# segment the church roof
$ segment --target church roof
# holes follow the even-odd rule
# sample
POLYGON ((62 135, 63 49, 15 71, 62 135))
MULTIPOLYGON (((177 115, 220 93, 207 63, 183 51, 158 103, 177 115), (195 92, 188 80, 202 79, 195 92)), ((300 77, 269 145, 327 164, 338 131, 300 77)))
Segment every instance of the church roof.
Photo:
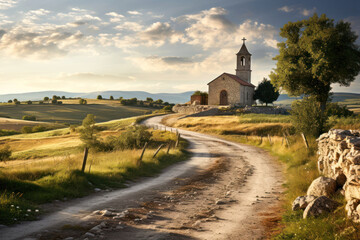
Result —
POLYGON ((237 76, 232 74, 226 73, 224 73, 222 74, 207 84, 209 85, 209 84, 217 79, 223 75, 225 75, 233 79, 239 83, 244 86, 254 87, 254 88, 256 87, 252 84, 241 79, 237 76))
POLYGON ((237 54, 238 55, 251 55, 247 49, 245 44, 244 42, 241 48, 237 54))

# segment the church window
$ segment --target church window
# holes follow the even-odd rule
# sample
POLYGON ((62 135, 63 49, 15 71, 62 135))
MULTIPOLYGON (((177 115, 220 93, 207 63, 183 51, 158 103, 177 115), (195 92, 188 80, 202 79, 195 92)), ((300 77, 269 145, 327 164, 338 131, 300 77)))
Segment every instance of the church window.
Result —
POLYGON ((241 66, 245 66, 245 57, 242 56, 240 59, 240 62, 241 66))

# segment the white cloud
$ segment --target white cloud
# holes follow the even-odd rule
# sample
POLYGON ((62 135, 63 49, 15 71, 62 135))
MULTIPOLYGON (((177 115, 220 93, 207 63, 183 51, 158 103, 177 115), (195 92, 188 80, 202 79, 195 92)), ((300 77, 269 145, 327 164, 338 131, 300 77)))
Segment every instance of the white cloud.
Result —
POLYGON ((316 8, 315 7, 312 9, 301 9, 300 11, 303 16, 309 16, 315 13, 316 12, 316 8))
POLYGON ((284 6, 280 8, 277 10, 282 11, 288 13, 294 11, 294 8, 288 6, 284 6))
POLYGON ((106 15, 111 17, 110 20, 110 22, 120 22, 124 17, 124 16, 115 12, 108 12, 110 13, 106 13, 106 15))
POLYGON ((11 8, 15 6, 18 2, 17 0, 0 0, 0 9, 3 10, 11 8))
POLYGON ((169 70, 181 71, 185 71, 186 69, 190 69, 193 63, 192 59, 184 57, 172 57, 174 56, 167 57, 153 56, 149 56, 147 57, 128 57, 128 59, 138 66, 143 70, 153 72, 163 72, 169 70))
POLYGON ((139 33, 139 37, 145 42, 148 42, 149 45, 162 45, 164 44, 166 40, 168 40, 172 43, 174 43, 180 40, 182 36, 182 34, 173 30, 169 23, 165 23, 158 22, 154 23, 142 32, 139 33))
POLYGON ((144 27, 140 24, 136 22, 133 22, 127 21, 125 22, 120 24, 115 27, 114 28, 118 30, 127 30, 135 32, 138 32, 142 30, 143 28, 144 27))
POLYGON ((141 15, 143 14, 137 11, 128 11, 128 14, 133 15, 141 15))

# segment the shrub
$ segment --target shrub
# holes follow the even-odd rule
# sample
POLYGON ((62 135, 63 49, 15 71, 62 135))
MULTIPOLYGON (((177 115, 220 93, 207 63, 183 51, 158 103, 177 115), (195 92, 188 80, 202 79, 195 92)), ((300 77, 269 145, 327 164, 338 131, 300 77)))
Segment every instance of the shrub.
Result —
POLYGON ((84 105, 87 104, 87 100, 83 99, 80 99, 79 102, 80 105, 84 105))
POLYGON ((41 125, 36 125, 38 126, 34 126, 32 129, 32 132, 42 132, 47 130, 47 128, 46 127, 41 125))
POLYGON ((43 104, 44 102, 43 101, 39 101, 39 104, 43 104))
POLYGON ((57 99, 52 99, 51 103, 53 104, 57 104, 57 99))
POLYGON ((64 96, 62 96, 61 99, 66 99, 66 97, 64 96))
POLYGON ((8 103, 12 103, 13 101, 12 100, 8 100, 8 103))
POLYGON ((27 102, 28 105, 32 104, 32 101, 30 100, 28 101, 27 102))
POLYGON ((58 101, 57 104, 61 105, 63 102, 62 101, 58 101))
POLYGON ((71 125, 69 126, 70 132, 76 132, 78 127, 78 125, 71 125))
POLYGON ((84 119, 82 123, 82 128, 80 131, 80 140, 84 143, 85 147, 90 148, 95 148, 99 141, 98 142, 96 134, 97 130, 95 124, 96 123, 95 118, 96 117, 92 114, 88 114, 84 119))
POLYGON ((10 156, 11 156, 12 152, 9 145, 5 145, 4 147, 0 149, 0 161, 4 161, 9 160, 10 156))
POLYGON ((346 117, 354 116, 354 112, 349 110, 344 105, 342 106, 336 103, 328 103, 327 108, 327 115, 329 116, 346 117))
POLYGON ((35 116, 31 115, 25 115, 21 118, 24 120, 32 121, 36 121, 37 120, 35 116))
POLYGON ((13 102, 17 105, 20 105, 22 103, 19 101, 15 101, 13 102))
POLYGON ((21 132, 24 134, 32 133, 32 127, 30 126, 24 126, 23 128, 22 126, 21 132))
POLYGON ((97 98, 99 100, 103 99, 101 95, 98 95, 97 98))
POLYGON ((172 106, 168 105, 166 106, 165 106, 161 109, 164 110, 166 112, 172 112, 172 106))
POLYGON ((321 114, 320 104, 311 97, 306 97, 302 100, 298 100, 293 102, 291 106, 292 110, 290 111, 291 115, 291 121, 297 132, 303 132, 304 134, 316 137, 327 130, 328 126, 327 127, 325 123, 328 117, 321 114))
POLYGON ((112 96, 110 96, 110 100, 114 100, 114 97, 112 96))

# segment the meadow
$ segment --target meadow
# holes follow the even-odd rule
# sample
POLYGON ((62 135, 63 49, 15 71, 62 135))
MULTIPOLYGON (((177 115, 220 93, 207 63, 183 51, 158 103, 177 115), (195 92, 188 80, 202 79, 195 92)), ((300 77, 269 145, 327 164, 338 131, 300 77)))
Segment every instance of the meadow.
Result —
MULTIPOLYGON (((342 204, 333 214, 325 214, 318 218, 302 219, 302 211, 295 212, 291 210, 292 203, 296 197, 305 195, 308 187, 314 179, 318 177, 319 173, 317 169, 317 144, 315 138, 308 137, 309 149, 307 149, 301 136, 291 131, 293 129, 291 125, 289 116, 254 114, 244 114, 237 116, 220 116, 202 117, 177 119, 179 116, 169 116, 164 119, 164 122, 171 126, 214 135, 232 141, 253 145, 267 150, 284 164, 286 170, 284 173, 286 181, 284 185, 285 191, 285 195, 283 203, 282 219, 277 228, 272 230, 276 233, 272 239, 360 239, 359 233, 360 228, 359 224, 355 224, 346 218, 345 205, 346 203, 343 196, 339 192, 333 198, 342 204), (283 136, 284 133, 288 135, 290 146, 287 146, 286 142, 283 136), (267 134, 271 135, 271 144, 269 141, 267 134), (267 127, 273 127, 273 130, 268 130, 267 127)), ((353 129, 358 129, 360 126, 360 115, 355 117, 341 118, 333 117, 331 120, 334 128, 353 129)))
MULTIPOLYGON (((171 164, 184 160, 189 156, 185 150, 186 142, 180 141, 179 147, 170 149, 168 154, 166 147, 153 159, 153 155, 160 144, 166 144, 170 141, 175 142, 177 136, 173 133, 156 130, 148 130, 152 133, 151 142, 139 166, 138 162, 142 149, 129 149, 100 152, 90 151, 85 172, 80 172, 83 156, 83 150, 78 132, 66 129, 37 133, 18 135, 1 139, 2 143, 8 143, 13 151, 12 160, 0 163, 0 224, 11 224, 23 220, 31 220, 36 218, 42 211, 39 204, 58 200, 62 201, 91 194, 96 188, 103 189, 111 189, 123 187, 126 181, 145 176, 152 176, 171 164), (56 131, 60 131, 58 135, 52 136, 56 131), (29 155, 29 159, 23 158, 29 155)), ((99 139, 109 136, 120 136, 128 126, 134 124, 145 117, 134 117, 97 124, 101 130, 98 134, 99 139)))
POLYGON ((119 101, 87 99, 88 104, 84 105, 80 105, 78 99, 74 100, 61 100, 64 104, 39 104, 35 102, 29 105, 23 103, 19 105, 11 104, 0 104, 0 117, 15 119, 21 119, 25 115, 31 115, 36 117, 37 121, 48 122, 55 122, 71 124, 80 124, 87 114, 94 114, 97 118, 97 122, 104 122, 116 119, 132 117, 151 113, 151 111, 155 109, 148 108, 129 106, 124 106, 119 103, 119 101))

